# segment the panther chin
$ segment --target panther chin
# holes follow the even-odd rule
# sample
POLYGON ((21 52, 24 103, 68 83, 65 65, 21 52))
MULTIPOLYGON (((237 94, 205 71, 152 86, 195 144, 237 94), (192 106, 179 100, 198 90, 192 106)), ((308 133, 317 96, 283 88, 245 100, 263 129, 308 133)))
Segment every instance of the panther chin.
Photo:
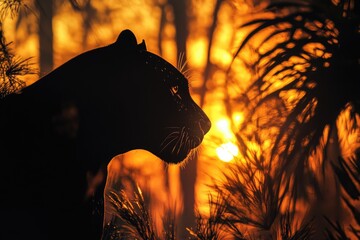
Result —
POLYGON ((187 131, 185 127, 178 130, 180 131, 175 131, 167 135, 167 136, 160 146, 161 148, 158 155, 160 159, 161 159, 167 163, 172 164, 177 164, 185 161, 195 155, 197 151, 196 151, 202 141, 204 136, 203 134, 197 135, 192 135, 187 131))
POLYGON ((187 160, 194 156, 196 152, 197 147, 195 147, 195 148, 183 150, 177 153, 171 153, 173 152, 159 154, 160 159, 167 163, 168 164, 178 164, 187 162, 187 160))

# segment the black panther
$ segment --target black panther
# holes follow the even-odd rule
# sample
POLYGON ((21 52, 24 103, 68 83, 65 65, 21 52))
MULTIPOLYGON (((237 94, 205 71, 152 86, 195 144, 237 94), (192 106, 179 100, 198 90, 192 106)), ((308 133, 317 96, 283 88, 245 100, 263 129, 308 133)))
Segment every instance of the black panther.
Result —
POLYGON ((101 199, 105 184, 107 164, 114 156, 135 149, 141 149, 149 151, 167 163, 181 163, 201 143, 211 124, 207 116, 191 98, 187 79, 171 64, 146 49, 145 42, 138 44, 135 35, 129 30, 123 30, 115 42, 107 46, 88 51, 70 60, 20 92, 9 95, 0 101, 0 207, 0 239, 100 239, 102 226, 101 199), (102 183, 90 197, 88 189, 91 177, 102 171, 105 173, 102 183))

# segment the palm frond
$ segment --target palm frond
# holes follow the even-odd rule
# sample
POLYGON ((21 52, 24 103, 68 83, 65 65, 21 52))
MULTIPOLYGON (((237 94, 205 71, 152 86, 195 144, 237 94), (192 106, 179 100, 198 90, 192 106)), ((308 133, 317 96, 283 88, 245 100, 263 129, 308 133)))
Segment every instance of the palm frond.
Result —
MULTIPOLYGON (((325 220, 329 223, 330 227, 325 229, 325 233, 324 234, 327 239, 332 240, 349 240, 352 238, 350 237, 349 237, 344 228, 338 221, 335 222, 325 217, 325 220)), ((360 239, 359 237, 358 239, 360 239)))
POLYGON ((332 164, 335 172, 340 182, 340 183, 346 192, 351 198, 355 200, 360 199, 360 169, 358 165, 359 160, 353 159, 349 159, 349 163, 344 159, 340 157, 339 158, 339 162, 338 160, 339 165, 332 164))
MULTIPOLYGON (((353 112, 359 114, 360 94, 359 95, 360 64, 358 60, 360 56, 360 34, 358 30, 360 26, 360 20, 357 1, 339 1, 338 5, 331 1, 320 1, 307 0, 297 1, 284 0, 280 1, 273 1, 264 11, 265 15, 261 15, 246 23, 241 28, 252 28, 235 53, 235 58, 243 58, 241 54, 250 45, 258 59, 252 64, 257 71, 254 80, 245 93, 245 98, 253 103, 246 120, 242 126, 244 128, 263 116, 262 112, 268 102, 277 99, 287 106, 278 121, 279 131, 273 145, 272 158, 282 158, 283 170, 279 173, 290 173, 295 169, 308 169, 308 158, 319 145, 326 127, 333 127, 340 113, 351 104, 353 112), (291 91, 299 93, 296 100, 291 103, 281 95, 290 95, 291 91)), ((236 67, 234 61, 232 68, 236 67)))
POLYGON ((350 210, 357 225, 356 227, 360 228, 360 211, 357 204, 360 204, 360 152, 357 152, 355 158, 346 159, 339 157, 338 165, 332 164, 333 168, 336 175, 342 187, 346 193, 342 197, 342 199, 345 204, 350 210))

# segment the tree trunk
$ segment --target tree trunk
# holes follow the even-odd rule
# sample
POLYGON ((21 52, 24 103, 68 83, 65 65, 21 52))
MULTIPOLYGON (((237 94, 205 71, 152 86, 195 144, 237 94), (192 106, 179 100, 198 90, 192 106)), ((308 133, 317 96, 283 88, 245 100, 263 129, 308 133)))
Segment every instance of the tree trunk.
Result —
POLYGON ((186 42, 188 35, 188 26, 187 13, 186 8, 187 10, 188 1, 184 0, 183 1, 175 0, 169 0, 169 4, 171 5, 173 9, 174 19, 174 23, 176 31, 176 37, 177 55, 181 54, 180 53, 184 54, 184 59, 186 59, 186 42))
POLYGON ((37 0, 36 3, 39 15, 38 29, 39 41, 39 58, 40 78, 50 72, 53 68, 53 31, 52 27, 53 7, 53 0, 37 0))
MULTIPOLYGON (((178 230, 179 230, 179 239, 185 239, 188 234, 187 233, 186 228, 194 228, 195 224, 195 216, 194 212, 195 198, 195 187, 197 171, 197 158, 190 160, 186 165, 186 167, 181 169, 180 172, 181 189, 183 197, 183 211, 182 215, 180 219, 178 230)), ((182 54, 186 62, 186 44, 188 36, 188 22, 187 9, 189 1, 169 0, 169 4, 173 7, 174 23, 176 31, 176 37, 177 55, 182 54)))

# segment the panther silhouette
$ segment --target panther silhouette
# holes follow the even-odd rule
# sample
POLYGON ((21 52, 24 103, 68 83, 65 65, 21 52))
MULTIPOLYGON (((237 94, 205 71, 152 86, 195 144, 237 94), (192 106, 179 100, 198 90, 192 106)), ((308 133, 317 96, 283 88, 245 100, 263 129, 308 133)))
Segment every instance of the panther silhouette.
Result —
POLYGON ((0 189, 1 193, 0 202, 1 210, 0 239, 97 239, 101 237, 102 220, 102 199, 106 176, 106 167, 113 156, 135 149, 142 149, 150 152, 167 163, 180 163, 201 143, 211 124, 207 116, 191 98, 187 79, 178 70, 165 60, 147 50, 144 41, 138 45, 135 35, 129 30, 123 30, 114 43, 83 53, 72 59, 31 85, 25 88, 19 93, 9 95, 0 101, 0 154, 1 158, 0 189), (93 176, 101 171, 104 177, 92 197, 87 197, 89 176, 93 176))

